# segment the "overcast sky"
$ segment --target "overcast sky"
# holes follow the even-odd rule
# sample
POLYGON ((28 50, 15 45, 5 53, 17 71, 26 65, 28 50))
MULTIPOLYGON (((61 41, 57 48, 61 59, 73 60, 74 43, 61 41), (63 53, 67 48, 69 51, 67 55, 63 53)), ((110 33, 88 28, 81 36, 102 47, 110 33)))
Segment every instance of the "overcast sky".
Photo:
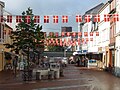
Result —
MULTIPOLYGON (((60 31, 62 25, 63 26, 71 26, 73 27, 73 31, 77 31, 77 23, 75 22, 75 18, 71 18, 74 17, 75 17, 76 14, 81 14, 81 15, 85 13, 86 11, 103 2, 104 3, 108 1, 106 0, 0 0, 4 2, 5 2, 5 10, 6 10, 14 15, 21 15, 22 12, 27 10, 28 7, 31 7, 33 9, 33 13, 42 17, 45 15, 51 15, 49 16, 56 15, 60 16, 63 15, 67 15, 71 16, 69 18, 69 23, 65 24, 60 23, 56 24, 50 23, 45 25, 43 22, 42 20, 41 23, 43 26, 44 31, 52 31, 57 32, 55 31, 60 31)), ((59 20, 60 22, 62 21, 60 20, 59 20)))

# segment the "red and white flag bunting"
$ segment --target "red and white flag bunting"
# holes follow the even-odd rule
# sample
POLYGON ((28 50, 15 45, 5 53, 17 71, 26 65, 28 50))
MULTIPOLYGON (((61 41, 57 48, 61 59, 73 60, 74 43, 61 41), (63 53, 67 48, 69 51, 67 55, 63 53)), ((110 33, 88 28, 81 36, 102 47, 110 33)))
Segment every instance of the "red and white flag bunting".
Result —
POLYGON ((84 32, 84 36, 87 37, 88 36, 88 32, 84 32))
POLYGON ((90 36, 93 36, 93 32, 90 32, 90 36))
POLYGON ((85 15, 85 22, 88 22, 86 23, 90 22, 91 18, 91 15, 85 15))
POLYGON ((61 34, 62 37, 66 35, 65 34, 63 31, 61 34))
POLYGON ((26 23, 30 23, 31 20, 31 16, 25 16, 25 21, 26 23))
POLYGON ((12 15, 7 15, 7 21, 8 23, 12 23, 12 15))
MULTIPOLYGON (((82 32, 61 32, 61 36, 64 37, 65 36, 69 36, 67 37, 71 36, 75 37, 76 36, 80 36, 78 37, 82 36, 82 32)), ((49 32, 49 36, 54 36, 58 37, 59 36, 59 32, 54 32, 56 33, 52 32, 49 32)), ((99 36, 99 32, 97 31, 98 32, 89 32, 89 36, 93 36, 94 33, 95 33, 96 36, 99 36)), ((88 37, 88 32, 84 32, 84 37, 88 37)))
POLYGON ((73 37, 77 36, 76 35, 76 32, 73 32, 73 37))
POLYGON ((68 23, 68 16, 62 16, 62 22, 64 23, 68 23))
POLYGON ((67 32, 67 36, 70 36, 70 32, 67 32))
POLYGON ((18 23, 22 22, 22 16, 16 16, 16 23, 18 23))
POLYGON ((99 36, 99 32, 96 32, 96 36, 99 36))
POLYGON ((93 38, 90 38, 90 41, 93 41, 93 38))
POLYGON ((110 14, 104 14, 104 20, 105 22, 109 22, 110 20, 110 14))
POLYGON ((62 43, 62 39, 60 39, 60 46, 64 45, 62 43))
POLYGON ((49 46, 52 45, 53 46, 57 45, 58 46, 70 46, 70 45, 74 46, 83 44, 87 44, 90 40, 91 43, 93 40, 93 38, 82 38, 74 39, 76 38, 71 39, 71 38, 61 40, 63 39, 59 38, 61 39, 56 38, 52 38, 50 39, 46 39, 44 43, 49 46))
POLYGON ((58 37, 59 35, 59 33, 57 32, 55 32, 55 36, 58 37))
POLYGON ((79 37, 82 36, 82 32, 78 32, 78 35, 79 37))
POLYGON ((53 23, 58 23, 58 16, 53 16, 53 23))
POLYGON ((53 36, 54 35, 53 32, 49 32, 49 36, 53 36))
POLYGON ((100 15, 95 15, 94 18, 94 22, 100 22, 100 15))
POLYGON ((49 23, 49 16, 44 16, 44 23, 49 23))
POLYGON ((76 17, 76 21, 77 23, 82 22, 82 16, 81 15, 77 15, 76 17))
MULTIPOLYGON (((103 15, 104 17, 104 22, 109 22, 111 20, 110 17, 110 16, 114 17, 112 18, 114 22, 120 21, 119 20, 119 14, 105 14, 103 15)), ((13 21, 13 16, 12 15, 8 15, 6 16, 6 20, 8 23, 12 23, 14 20, 13 21)), ((84 19, 86 23, 90 22, 92 17, 92 14, 90 15, 85 15, 84 19)), ((94 22, 100 22, 100 16, 98 13, 97 15, 93 15, 94 16, 93 20, 94 18, 94 22)), ((23 21, 22 16, 20 15, 16 15, 16 23, 18 23, 22 21, 23 21)), ((59 16, 57 15, 53 15, 53 23, 58 23, 59 19, 59 16)), ((84 21, 81 19, 83 19, 81 15, 76 15, 76 19, 75 17, 77 23, 84 21)), ((62 17, 62 23, 68 23, 68 16, 64 15, 62 17)), ((25 21, 26 23, 30 23, 31 19, 31 17, 32 16, 29 15, 25 16, 25 21)), ((34 17, 34 22, 36 23, 40 23, 40 16, 36 15, 34 17)), ((48 19, 51 18, 47 15, 45 16, 44 17, 44 23, 49 23, 50 20, 48 19)), ((6 21, 2 18, 5 16, 1 15, 0 18, 0 22, 1 22, 5 21, 4 22, 6 21)))
POLYGON ((117 14, 113 14, 113 21, 115 22, 119 21, 119 15, 117 14))
POLYGON ((34 16, 34 22, 36 23, 40 23, 40 16, 34 16))
POLYGON ((84 42, 84 38, 82 38, 82 42, 84 42))

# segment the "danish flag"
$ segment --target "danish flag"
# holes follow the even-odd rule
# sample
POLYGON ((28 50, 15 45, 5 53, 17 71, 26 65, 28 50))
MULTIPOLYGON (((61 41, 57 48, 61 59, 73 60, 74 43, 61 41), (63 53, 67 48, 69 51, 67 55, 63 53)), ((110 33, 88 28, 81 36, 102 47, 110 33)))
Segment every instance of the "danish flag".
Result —
POLYGON ((84 32, 84 36, 88 37, 86 36, 88 36, 88 32, 84 32))
POLYGON ((68 16, 62 16, 62 22, 64 23, 68 23, 68 16))
POLYGON ((84 42, 84 38, 82 38, 82 42, 84 42))
POLYGON ((71 44, 71 40, 72 39, 68 38, 68 42, 67 45, 70 46, 71 44))
POLYGON ((63 46, 66 46, 67 44, 66 38, 65 40, 64 38, 63 46))
POLYGON ((3 22, 3 16, 0 16, 0 23, 3 22))
POLYGON ((96 32, 96 36, 99 36, 99 32, 96 32))
POLYGON ((51 42, 52 44, 54 40, 52 39, 54 38, 51 38, 51 42))
POLYGON ((49 45, 51 45, 51 39, 49 39, 49 45))
POLYGON ((56 37, 55 42, 56 40, 56 45, 59 45, 58 39, 56 37))
POLYGON ((73 32, 73 37, 77 36, 76 35, 76 32, 73 32))
POLYGON ((53 23, 58 23, 58 16, 53 16, 53 23))
POLYGON ((49 32, 49 36, 53 36, 54 35, 53 32, 49 32))
POLYGON ((8 23, 12 23, 12 15, 7 15, 7 21, 8 23))
POLYGON ((62 39, 60 39, 60 46, 64 45, 62 43, 62 39))
POLYGON ((76 44, 76 39, 73 39, 73 46, 77 45, 76 44))
POLYGON ((55 32, 55 36, 58 37, 59 35, 59 33, 57 32, 55 32))
POLYGON ((90 41, 88 40, 90 39, 86 38, 86 42, 90 41))
POLYGON ((67 32, 67 36, 70 36, 70 32, 67 32))
POLYGON ((119 15, 117 14, 113 14, 113 20, 114 22, 119 21, 119 15))
POLYGON ((62 37, 66 35, 65 34, 63 31, 61 34, 62 37))
POLYGON ((40 16, 34 16, 34 23, 39 23, 40 21, 40 16))
POLYGON ((100 22, 100 15, 95 15, 94 18, 94 22, 100 22))
POLYGON ((82 18, 81 15, 78 15, 77 14, 76 19, 77 24, 78 22, 82 22, 82 18))
POLYGON ((44 16, 44 23, 49 23, 49 16, 44 16))
POLYGON ((90 22, 91 16, 92 15, 86 15, 85 18, 85 22, 90 22))
POLYGON ((90 41, 93 41, 93 38, 90 38, 90 41))
POLYGON ((82 36, 82 32, 78 32, 78 35, 79 37, 82 36))
POLYGON ((16 23, 18 23, 22 22, 22 16, 16 16, 16 23))
POLYGON ((31 19, 31 18, 30 14, 29 16, 25 16, 25 21, 26 23, 30 23, 31 19))
POLYGON ((93 32, 90 32, 90 36, 93 36, 93 32))
POLYGON ((110 21, 110 15, 108 14, 104 14, 104 21, 106 22, 110 21))

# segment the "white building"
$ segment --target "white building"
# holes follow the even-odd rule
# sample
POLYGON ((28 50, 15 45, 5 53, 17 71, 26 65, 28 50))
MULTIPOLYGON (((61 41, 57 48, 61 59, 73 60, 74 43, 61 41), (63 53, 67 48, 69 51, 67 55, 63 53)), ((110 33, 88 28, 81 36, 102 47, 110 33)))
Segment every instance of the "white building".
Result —
POLYGON ((4 2, 1 2, 0 0, 0 71, 3 70, 4 66, 3 67, 4 61, 3 63, 4 59, 4 55, 3 51, 4 51, 3 47, 4 35, 4 31, 3 33, 4 29, 5 23, 3 18, 3 21, 1 21, 2 17, 1 17, 3 14, 3 9, 5 6, 4 2))
POLYGON ((11 14, 11 13, 5 10, 3 10, 3 15, 5 19, 7 19, 7 15, 12 15, 12 23, 8 23, 6 20, 6 24, 12 28, 14 29, 12 30, 16 30, 16 24, 17 26, 16 20, 16 16, 11 14))
POLYGON ((116 49, 115 54, 115 74, 116 76, 120 76, 120 4, 120 0, 116 0, 116 14, 118 14, 119 16, 119 22, 116 22, 116 33, 115 38, 116 36, 115 47, 115 51, 116 49))
POLYGON ((108 46, 109 48, 110 39, 109 35, 110 37, 110 22, 104 22, 104 14, 109 14, 110 10, 109 7, 109 3, 108 2, 105 4, 104 5, 99 11, 100 18, 100 22, 98 24, 98 28, 99 36, 96 41, 98 41, 97 45, 98 43, 98 52, 103 54, 102 63, 104 65, 100 66, 103 68, 108 67, 109 56, 108 52, 109 54, 108 46))
POLYGON ((95 33, 98 29, 98 25, 96 21, 95 23, 93 20, 93 16, 97 14, 98 14, 99 9, 105 4, 102 3, 98 5, 89 10, 84 14, 86 15, 90 15, 91 21, 89 22, 85 22, 83 26, 82 27, 82 34, 83 32, 82 38, 84 38, 85 39, 85 43, 84 41, 82 45, 82 50, 87 50, 89 52, 98 52, 98 43, 97 39, 98 35, 97 38, 95 33), (87 37, 84 36, 84 32, 87 32, 88 33, 88 37, 87 37), (90 36, 90 32, 94 32, 93 35, 94 36, 90 36), (87 42, 86 43, 86 38, 88 38, 89 41, 87 42), (93 41, 90 40, 90 38, 93 38, 93 41))

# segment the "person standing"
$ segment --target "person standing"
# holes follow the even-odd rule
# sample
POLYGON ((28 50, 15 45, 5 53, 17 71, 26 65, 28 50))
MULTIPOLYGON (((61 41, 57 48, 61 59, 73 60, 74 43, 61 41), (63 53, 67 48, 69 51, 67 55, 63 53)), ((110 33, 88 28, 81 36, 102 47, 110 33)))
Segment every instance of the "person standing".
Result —
POLYGON ((19 56, 15 56, 13 59, 13 72, 16 77, 17 69, 18 57, 19 56))
POLYGON ((80 65, 80 61, 79 56, 76 61, 77 66, 79 67, 80 65))

